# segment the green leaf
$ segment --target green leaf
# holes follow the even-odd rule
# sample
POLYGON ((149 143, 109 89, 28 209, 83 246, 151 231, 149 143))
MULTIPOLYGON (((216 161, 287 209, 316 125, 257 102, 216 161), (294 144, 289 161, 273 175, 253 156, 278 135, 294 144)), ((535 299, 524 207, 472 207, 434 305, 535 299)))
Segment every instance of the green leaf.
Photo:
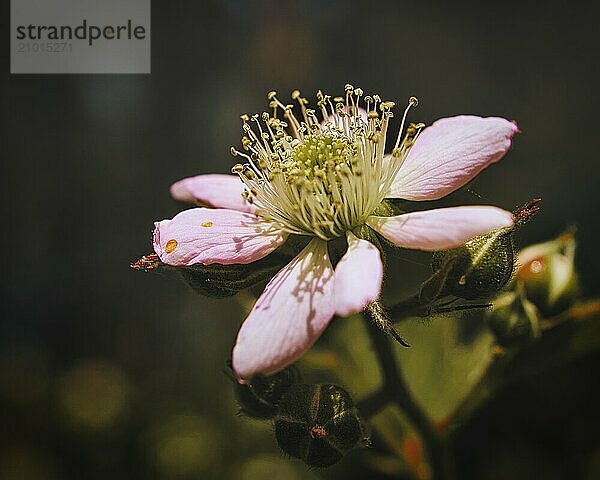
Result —
POLYGON ((541 374, 575 361, 600 350, 600 302, 592 300, 572 308, 563 322, 549 328, 537 339, 524 346, 517 345, 507 349, 500 355, 495 357, 468 396, 453 415, 453 421, 458 427, 464 423, 500 391, 516 384, 538 378, 541 374))

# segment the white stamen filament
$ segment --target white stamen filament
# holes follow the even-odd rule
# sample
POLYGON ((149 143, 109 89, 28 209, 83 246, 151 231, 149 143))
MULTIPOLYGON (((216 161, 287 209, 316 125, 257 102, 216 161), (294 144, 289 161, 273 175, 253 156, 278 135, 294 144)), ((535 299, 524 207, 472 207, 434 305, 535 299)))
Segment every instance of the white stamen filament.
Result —
POLYGON ((292 106, 281 103, 274 91, 267 94, 273 114, 264 113, 260 116, 242 116, 245 136, 241 141, 246 154, 232 148, 232 154, 246 159, 246 163, 237 165, 231 170, 239 175, 246 187, 245 198, 257 207, 257 215, 278 225, 281 229, 290 233, 315 236, 327 240, 344 235, 348 231, 364 223, 386 197, 395 176, 407 155, 422 125, 410 125, 402 141, 402 132, 409 108, 417 103, 413 96, 403 114, 402 124, 392 155, 384 160, 385 142, 393 102, 382 102, 378 95, 364 97, 368 118, 367 122, 360 116, 359 105, 363 90, 345 85, 345 97, 332 98, 319 91, 317 106, 324 121, 320 122, 314 110, 307 108, 308 102, 297 90, 292 93, 292 97, 300 106, 302 122, 295 117, 292 106), (255 123, 257 132, 250 126, 249 121, 255 123), (276 116, 282 111, 285 121, 276 116))

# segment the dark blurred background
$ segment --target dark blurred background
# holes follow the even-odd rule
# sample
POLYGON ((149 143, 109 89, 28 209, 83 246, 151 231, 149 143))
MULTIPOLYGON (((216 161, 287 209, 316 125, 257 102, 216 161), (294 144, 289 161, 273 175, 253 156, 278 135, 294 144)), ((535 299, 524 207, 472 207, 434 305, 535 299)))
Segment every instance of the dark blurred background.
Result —
MULTIPOLYGON (((522 244, 545 240, 576 224, 578 265, 587 297, 599 294, 598 157, 599 68, 598 19, 590 3, 337 1, 247 1, 154 2, 152 6, 152 73, 148 75, 9 75, 9 4, 5 1, 0 21, 4 38, 1 92, 2 217, 5 227, 1 281, 2 322, 0 329, 0 478, 12 480, 186 478, 277 479, 316 478, 327 473, 312 471, 279 455, 269 426, 240 420, 224 370, 244 309, 234 300, 203 299, 174 278, 131 271, 128 263, 149 251, 153 221, 173 216, 182 207, 169 198, 168 186, 177 179, 199 173, 230 171, 229 145, 239 145, 240 114, 266 110, 266 92, 275 88, 283 98, 296 87, 311 99, 318 88, 337 94, 347 82, 402 105, 413 94, 421 99, 410 120, 430 123, 437 118, 465 113, 516 119, 522 131, 505 160, 487 170, 469 186, 486 201, 510 209, 535 196, 543 196, 543 212, 521 232, 522 244)), ((567 425, 578 434, 598 425, 596 408, 573 401, 556 382, 554 390, 528 392, 522 402, 495 405, 479 422, 472 437, 488 439, 466 448, 464 478, 483 478, 480 466, 509 458, 516 438, 533 438, 533 448, 550 466, 519 476, 510 471, 486 478, 591 478, 600 463, 598 445, 587 445, 595 467, 584 466, 570 475, 555 464, 565 452, 550 434, 561 438, 567 425), (504 419, 501 433, 493 429, 498 417, 504 419), (555 408, 561 411, 561 423, 554 423, 555 408)), ((586 370, 581 379, 575 375, 577 393, 593 401, 597 354, 576 368, 586 370)), ((407 286, 415 287, 428 268, 405 262, 407 286)), ((467 190, 460 200, 481 201, 467 190)), ((529 450, 520 449, 517 458, 526 463, 529 450)))

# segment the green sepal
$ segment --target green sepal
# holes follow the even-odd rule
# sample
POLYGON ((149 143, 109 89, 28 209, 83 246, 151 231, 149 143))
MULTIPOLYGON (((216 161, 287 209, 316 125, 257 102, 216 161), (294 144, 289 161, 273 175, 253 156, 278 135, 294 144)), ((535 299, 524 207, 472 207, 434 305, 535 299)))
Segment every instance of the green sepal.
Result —
POLYGON ((540 335, 540 324, 537 309, 524 296, 522 291, 518 290, 514 292, 508 292, 502 295, 495 300, 493 309, 487 312, 486 317, 487 322, 499 345, 505 347, 520 345, 527 343, 540 335))
POLYGON ((328 241, 327 244, 329 257, 332 264, 335 267, 347 251, 348 245, 346 237, 342 236, 343 237, 338 237, 328 241))
POLYGON ((442 296, 445 296, 446 284, 449 274, 453 269, 460 257, 450 255, 445 258, 443 263, 439 267, 421 286, 418 294, 419 302, 424 305, 430 305, 442 296))
MULTIPOLYGON (((222 298, 233 296, 240 291, 255 285, 272 277, 286 262, 277 255, 273 258, 267 258, 245 265, 222 265, 218 264, 204 265, 196 265, 184 267, 175 267, 165 266, 166 269, 175 269, 191 287, 198 293, 207 297, 222 298)), ((284 258, 289 261, 289 257, 284 258)))
POLYGON ((379 205, 372 214, 373 215, 375 216, 388 217, 396 215, 394 207, 392 203, 387 200, 383 200, 381 204, 379 204, 379 205))
POLYGON ((576 244, 572 228, 555 239, 539 244, 528 246, 519 253, 519 257, 522 263, 516 274, 517 283, 521 285, 526 296, 540 311, 543 316, 548 318, 561 314, 570 308, 578 298, 581 292, 579 279, 574 262, 576 244))
POLYGON ((468 300, 486 298, 502 289, 512 277, 515 268, 514 235, 514 229, 499 229, 487 234, 476 237, 458 248, 449 250, 434 252, 432 259, 432 266, 434 270, 441 269, 451 257, 456 259, 446 277, 445 292, 468 300))
POLYGON ((275 416, 280 399, 292 385, 301 381, 300 371, 293 365, 271 376, 256 375, 250 383, 245 384, 235 383, 234 393, 240 406, 240 413, 251 418, 262 419, 271 419, 275 416))
POLYGON ((382 201, 372 214, 373 216, 389 217, 406 213, 409 209, 410 202, 406 200, 395 198, 390 198, 382 201))
POLYGON ((350 450, 360 445, 365 438, 365 432, 351 396, 340 386, 328 384, 293 384, 280 400, 275 421, 275 433, 280 448, 289 455, 300 459, 312 467, 328 467, 338 462, 350 450))
POLYGON ((351 230, 353 231, 351 232, 359 238, 367 241, 374 245, 379 251, 381 255, 382 262, 385 267, 386 263, 386 256, 385 251, 378 235, 375 230, 365 224, 363 224, 351 230))

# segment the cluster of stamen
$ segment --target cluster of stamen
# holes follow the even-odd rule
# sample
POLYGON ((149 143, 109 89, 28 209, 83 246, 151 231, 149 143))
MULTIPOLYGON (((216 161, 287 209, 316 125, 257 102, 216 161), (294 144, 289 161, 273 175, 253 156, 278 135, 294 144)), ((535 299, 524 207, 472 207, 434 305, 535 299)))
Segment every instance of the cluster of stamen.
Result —
POLYGON ((232 147, 231 154, 245 158, 245 162, 234 166, 232 171, 240 176, 246 187, 244 197, 257 207, 256 214, 291 233, 316 236, 326 240, 340 236, 364 222, 384 199, 396 174, 401 166, 422 125, 410 125, 402 138, 406 115, 410 107, 417 104, 417 98, 411 97, 404 113, 400 130, 391 156, 383 158, 387 131, 394 103, 382 101, 378 95, 364 97, 361 89, 346 85, 344 97, 333 98, 318 91, 317 96, 318 118, 317 111, 308 108, 308 101, 296 90, 291 96, 299 105, 301 117, 297 118, 293 112, 293 105, 283 105, 274 91, 267 94, 272 113, 242 117, 244 133, 242 140, 243 153, 232 147), (367 114, 365 119, 360 113, 361 99, 367 114))

